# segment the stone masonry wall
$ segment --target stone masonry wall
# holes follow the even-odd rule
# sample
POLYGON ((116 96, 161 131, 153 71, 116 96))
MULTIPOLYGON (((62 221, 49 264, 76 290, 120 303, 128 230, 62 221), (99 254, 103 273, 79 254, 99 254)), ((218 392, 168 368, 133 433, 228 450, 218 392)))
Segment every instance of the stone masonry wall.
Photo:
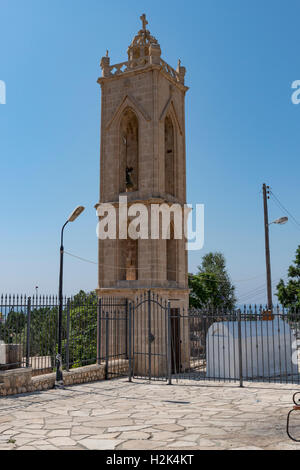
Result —
MULTIPOLYGON (((32 376, 32 368, 26 369, 15 369, 13 370, 0 372, 0 397, 45 390, 54 388, 56 375, 55 373, 37 376, 32 376)), ((67 386, 84 383, 97 381, 105 379, 105 364, 99 365, 91 365, 71 370, 68 372, 64 371, 63 375, 64 379, 64 385, 67 386)), ((118 372, 120 375, 125 375, 128 371, 128 361, 124 360, 118 360, 109 365, 109 370, 114 372, 115 376, 118 372)))

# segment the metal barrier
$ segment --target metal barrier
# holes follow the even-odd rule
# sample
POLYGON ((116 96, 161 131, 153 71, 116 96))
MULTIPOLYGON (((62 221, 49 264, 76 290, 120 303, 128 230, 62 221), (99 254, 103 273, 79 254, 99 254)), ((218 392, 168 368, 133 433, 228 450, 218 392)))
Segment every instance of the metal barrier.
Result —
POLYGON ((97 336, 97 364, 105 363, 105 378, 109 379, 122 376, 127 376, 129 356, 128 347, 129 338, 128 321, 128 303, 126 299, 107 298, 103 299, 99 299, 97 314, 98 319, 97 336))
POLYGON ((300 320, 300 315, 295 312, 289 312, 275 313, 267 319, 262 312, 249 310, 245 313, 238 312, 228 313, 205 310, 199 311, 193 310, 187 313, 179 311, 176 316, 171 317, 178 324, 181 331, 180 338, 185 338, 189 345, 189 354, 186 345, 182 344, 178 348, 178 334, 173 326, 172 331, 172 336, 173 372, 173 378, 177 380, 219 381, 238 382, 241 387, 244 381, 276 383, 300 383, 298 352, 298 343, 300 320))
MULTIPOLYGON (((300 334, 300 311, 275 308, 271 312, 261 308, 249 307, 242 310, 227 311, 212 308, 192 309, 174 308, 171 301, 161 298, 149 291, 132 301, 118 298, 108 298, 98 299, 95 293, 86 294, 81 292, 73 298, 64 299, 63 309, 62 336, 63 340, 62 361, 65 370, 91 364, 106 364, 106 379, 128 375, 130 381, 137 378, 164 381, 169 384, 183 380, 230 382, 237 382, 241 387, 245 381, 300 384, 298 345, 300 334)), ((0 296, 0 369, 20 367, 32 367, 35 374, 55 371, 55 358, 57 353, 58 301, 57 297, 0 296)))
MULTIPOLYGON (((0 296, 0 370, 21 367, 32 367, 34 375, 55 371, 56 364, 58 325, 58 298, 54 296, 33 296, 32 298, 24 296, 0 296), (3 352, 1 360, 1 351, 10 349, 9 345, 14 345, 19 354, 19 362, 12 362, 3 352)), ((97 305, 98 301, 96 295, 87 295, 83 294, 69 299, 65 298, 63 308, 63 329, 62 333, 63 343, 63 366, 65 370, 73 368, 96 363, 97 335, 97 305)))

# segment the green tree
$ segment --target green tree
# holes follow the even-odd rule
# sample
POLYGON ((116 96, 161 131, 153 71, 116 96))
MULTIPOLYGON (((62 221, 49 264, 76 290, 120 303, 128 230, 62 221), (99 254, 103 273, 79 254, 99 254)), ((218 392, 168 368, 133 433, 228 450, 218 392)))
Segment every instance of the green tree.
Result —
MULTIPOLYGON (((78 367, 88 365, 96 362, 97 354, 97 296, 95 292, 86 293, 81 290, 72 300, 70 303, 70 319, 69 342, 69 357, 71 367, 78 367)), ((66 347, 67 343, 66 339, 63 343, 63 361, 66 357, 66 347)))
POLYGON ((281 279, 277 286, 277 292, 276 294, 281 304, 286 308, 299 309, 300 307, 300 244, 296 251, 296 257, 294 261, 294 264, 289 267, 288 272, 288 282, 286 283, 281 279))
POLYGON ((87 293, 82 290, 80 290, 78 294, 75 295, 70 303, 70 307, 73 308, 77 306, 81 306, 85 304, 91 305, 97 305, 97 296, 95 291, 90 291, 92 292, 87 293))
POLYGON ((235 289, 230 280, 226 267, 226 261, 224 255, 219 252, 211 252, 203 256, 201 265, 198 268, 198 274, 189 274, 190 302, 191 307, 199 308, 207 306, 229 310, 233 309, 236 302, 235 289))
MULTIPOLYGON (((95 292, 86 293, 81 291, 73 297, 69 304, 70 313, 69 334, 69 355, 71 367, 77 367, 97 362, 96 361, 97 321, 97 297, 95 292)), ((55 367, 55 359, 57 352, 58 314, 58 308, 55 302, 47 307, 34 308, 31 312, 30 331, 29 335, 30 343, 30 356, 52 356, 52 366, 55 367)), ((67 324, 67 306, 64 305, 62 321, 62 356, 63 364, 66 364, 67 324)), ((26 320, 21 335, 21 342, 25 348, 27 337, 27 323, 26 320)))
MULTIPOLYGON (((53 360, 53 367, 55 364, 55 359, 57 347, 57 326, 58 308, 55 306, 44 307, 34 308, 31 312, 29 337, 30 345, 30 356, 51 356, 53 360)), ((25 349, 27 338, 27 321, 22 332, 22 343, 25 349)), ((63 337, 65 337, 65 319, 63 315, 63 337)))
POLYGON ((0 327, 0 339, 4 340, 5 343, 15 343, 19 342, 24 327, 26 323, 26 315, 22 311, 18 312, 11 310, 8 314, 4 322, 1 322, 0 327))

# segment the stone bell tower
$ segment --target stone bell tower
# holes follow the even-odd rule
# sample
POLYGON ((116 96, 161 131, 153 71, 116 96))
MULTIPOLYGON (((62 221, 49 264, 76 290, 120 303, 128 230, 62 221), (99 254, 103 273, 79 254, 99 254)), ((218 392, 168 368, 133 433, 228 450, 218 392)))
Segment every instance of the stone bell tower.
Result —
MULTIPOLYGON (((185 69, 179 61, 176 71, 161 58, 161 49, 159 43, 148 31, 146 17, 141 15, 142 28, 134 38, 128 49, 128 60, 111 66, 108 51, 101 61, 102 77, 98 79, 102 91, 101 110, 101 152, 100 203, 109 203, 119 210, 119 196, 127 196, 128 208, 135 203, 141 203, 150 207, 151 204, 179 204, 182 208, 186 202, 185 106, 185 95, 188 89, 185 85, 185 69)), ((187 256, 184 236, 180 239, 175 238, 171 222, 170 239, 148 239, 114 239, 99 240, 99 273, 97 294, 101 297, 116 297, 132 300, 140 293, 150 289, 163 298, 172 300, 172 308, 188 306, 187 256)))

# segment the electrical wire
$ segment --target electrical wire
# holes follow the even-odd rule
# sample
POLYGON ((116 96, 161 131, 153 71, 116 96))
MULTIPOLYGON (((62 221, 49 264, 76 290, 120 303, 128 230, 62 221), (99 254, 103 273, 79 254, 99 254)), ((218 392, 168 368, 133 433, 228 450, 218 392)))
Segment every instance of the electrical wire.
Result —
POLYGON ((272 197, 272 198, 279 208, 285 212, 290 218, 293 224, 300 230, 300 224, 298 221, 291 213, 280 201, 276 195, 270 189, 270 193, 272 197))
POLYGON ((98 263, 78 256, 68 252, 64 250, 64 253, 70 256, 80 260, 91 264, 98 265, 98 263))
MULTIPOLYGON (((70 256, 80 260, 94 265, 98 265, 98 263, 79 256, 78 256, 66 251, 63 252, 69 256, 70 256)), ((101 262, 101 266, 107 269, 125 269, 124 266, 111 265, 103 264, 101 262)), ((257 276, 250 278, 238 280, 234 280, 231 282, 236 283, 241 282, 245 282, 259 278, 263 276, 265 274, 262 274, 257 276)), ((206 279, 207 281, 214 282, 222 283, 222 282, 226 283, 229 282, 225 279, 220 277, 217 279, 206 279)), ((136 270, 150 271, 153 269, 152 268, 146 265, 143 267, 137 267, 136 270)), ((202 278, 203 277, 210 277, 211 274, 201 273, 202 278)), ((180 271, 173 270, 169 270, 167 271, 178 272, 184 272, 186 271, 178 270, 180 271)))
MULTIPOLYGON (((257 287, 257 288, 251 290, 246 293, 240 295, 238 299, 240 303, 241 302, 244 302, 248 300, 252 297, 254 296, 257 297, 261 296, 266 293, 266 283, 262 285, 257 287)), ((274 288, 278 282, 282 279, 282 277, 280 278, 276 278, 276 279, 272 281, 272 287, 274 288)), ((287 280, 285 279, 288 277, 284 276, 283 280, 287 280)))
MULTIPOLYGON (((266 292, 266 283, 263 285, 259 286, 256 288, 247 292, 248 293, 241 294, 241 296, 239 298, 240 300, 243 299, 247 300, 246 299, 259 294, 263 292, 266 292)), ((280 280, 282 278, 278 278, 273 281, 272 282, 272 287, 275 287, 280 280)))

